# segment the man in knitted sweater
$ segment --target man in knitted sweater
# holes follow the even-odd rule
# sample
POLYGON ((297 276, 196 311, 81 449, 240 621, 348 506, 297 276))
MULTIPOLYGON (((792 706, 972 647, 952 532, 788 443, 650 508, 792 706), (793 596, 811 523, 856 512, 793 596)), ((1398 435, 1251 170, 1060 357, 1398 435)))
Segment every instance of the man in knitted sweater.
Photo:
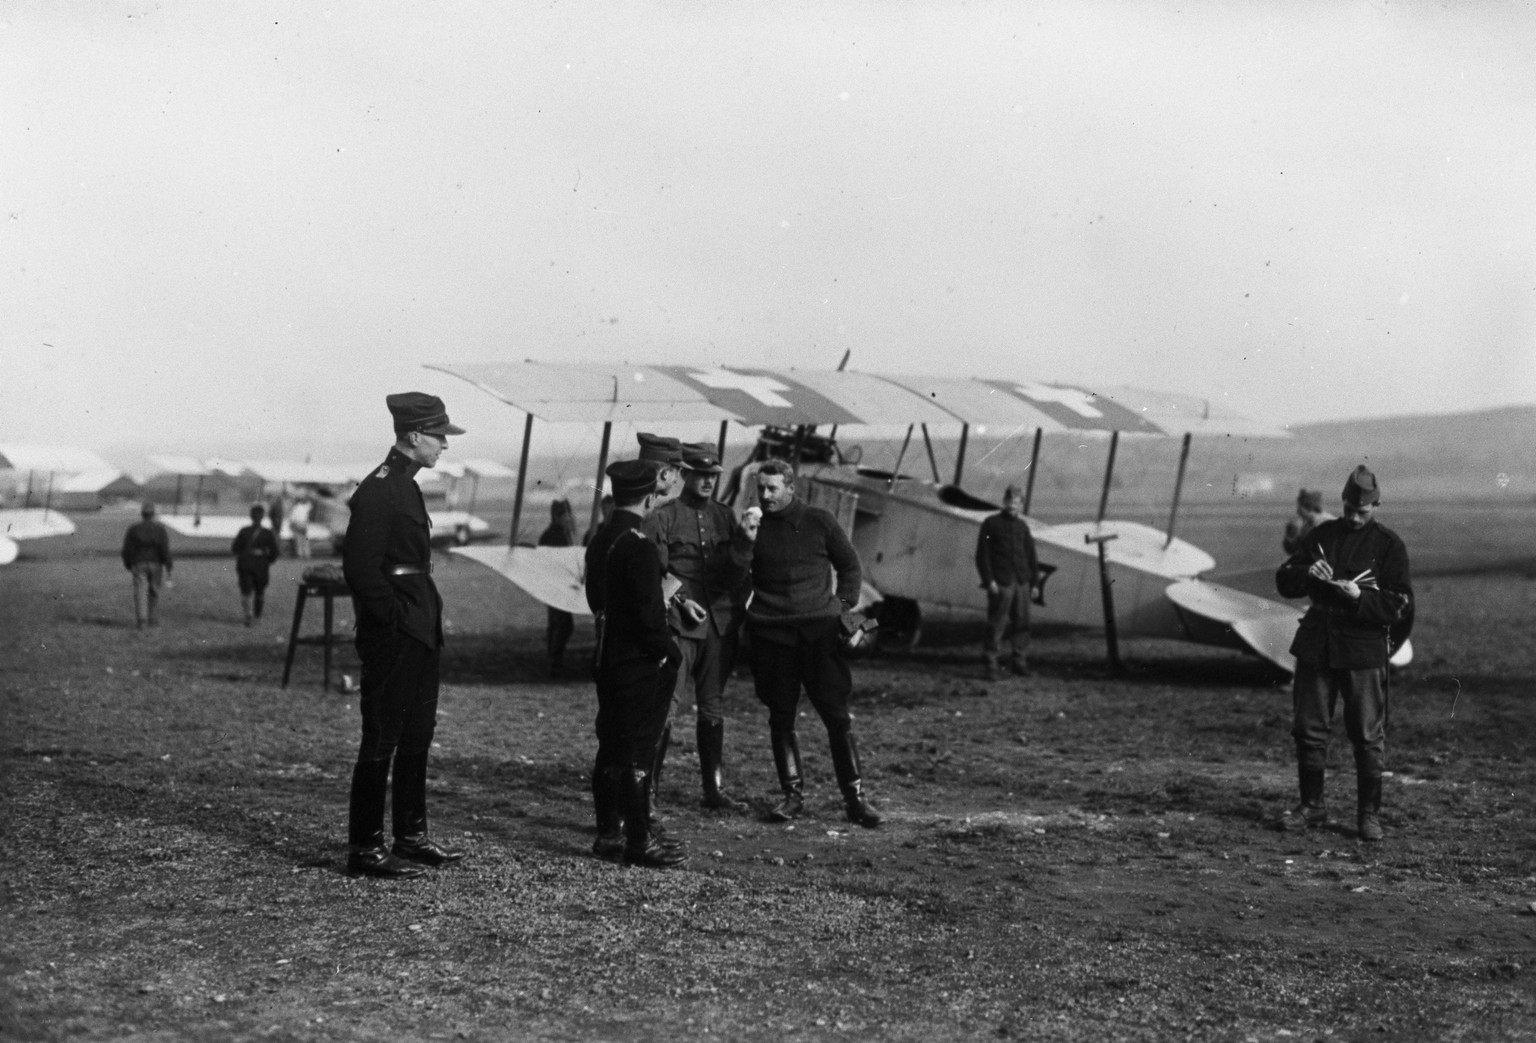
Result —
POLYGON ((784 800, 769 813, 772 821, 790 821, 803 812, 803 781, 795 724, 802 687, 827 728, 835 774, 843 795, 848 819, 864 827, 876 827, 882 818, 864 796, 860 764, 848 707, 852 686, 851 670, 840 649, 841 615, 858 601, 862 574, 857 552, 831 513, 796 498, 794 469, 783 460, 768 460, 755 475, 763 515, 759 524, 750 512, 743 526, 754 541, 751 572, 753 591, 747 614, 756 695, 768 708, 772 750, 784 800))

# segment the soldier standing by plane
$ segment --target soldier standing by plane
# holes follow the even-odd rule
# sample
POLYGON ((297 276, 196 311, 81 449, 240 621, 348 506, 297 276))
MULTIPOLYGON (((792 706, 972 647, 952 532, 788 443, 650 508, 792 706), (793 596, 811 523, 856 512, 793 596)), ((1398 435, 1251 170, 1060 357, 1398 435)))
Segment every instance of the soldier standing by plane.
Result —
POLYGON ((153 503, 146 500, 141 507, 141 521, 130 527, 125 534, 121 554, 124 567, 132 573, 136 624, 136 629, 142 630, 146 625, 159 626, 157 612, 161 584, 168 581, 173 564, 166 527, 155 519, 156 509, 153 503))
POLYGON ((847 703, 852 691, 852 673, 840 647, 842 617, 859 599, 862 571, 856 550, 832 513, 796 498, 794 468, 784 460, 770 459, 759 467, 756 477, 762 512, 761 521, 744 519, 744 530, 755 542, 751 570, 754 590, 747 614, 756 695, 769 710, 770 741, 784 800, 769 813, 772 821, 791 821, 803 812, 803 782, 795 718, 802 687, 827 729, 834 769, 849 820, 864 827, 877 827, 883 819, 864 796, 861 767, 847 703))
POLYGON ((1283 549, 1288 555, 1296 552, 1305 537, 1319 524, 1325 521, 1332 520, 1336 517, 1322 509, 1322 491, 1303 489, 1298 492, 1296 514, 1287 522, 1282 540, 1283 549))
POLYGON ((598 747, 591 778, 598 835, 592 850, 598 857, 656 868, 676 866, 687 860, 687 851, 652 828, 650 794, 656 750, 676 678, 678 654, 667 626, 659 554, 654 543, 640 532, 642 521, 657 501, 657 465, 651 461, 619 461, 607 467, 616 507, 610 520, 598 529, 586 551, 586 597, 599 625, 594 671, 598 703, 596 726, 598 747))
POLYGON ((343 552, 343 572, 353 595, 357 625, 356 648, 361 660, 360 701, 362 736, 352 780, 349 808, 349 873, 391 878, 420 876, 424 866, 439 867, 460 861, 465 853, 439 844, 429 836, 426 809, 426 766, 436 723, 440 656, 443 643, 442 600, 431 577, 430 523, 415 475, 421 468, 433 468, 453 435, 466 433, 451 423, 441 398, 412 391, 386 396, 396 439, 384 463, 361 482, 350 501, 351 515, 343 552), (383 813, 392 763, 393 850, 383 843, 383 813))
MULTIPOLYGON (((712 444, 683 444, 682 491, 678 497, 661 505, 646 518, 642 530, 657 543, 662 569, 682 585, 668 605, 668 623, 675 635, 682 657, 675 687, 692 686, 697 719, 696 734, 705 809, 745 811, 746 805, 728 794, 723 787, 724 688, 733 662, 741 615, 736 595, 748 575, 753 545, 728 506, 712 498, 722 467, 712 444)), ((658 769, 671 728, 670 712, 657 762, 658 769)), ((669 711, 676 711, 676 690, 669 694, 669 711)))
POLYGON ((1290 648, 1295 657, 1293 734, 1297 748, 1300 803, 1281 817, 1284 828, 1322 827, 1328 823, 1324 794, 1327 747, 1333 714, 1342 696, 1346 731, 1353 747, 1357 778, 1357 829, 1360 840, 1381 841, 1380 809, 1387 709, 1388 661, 1392 627, 1411 618, 1413 601, 1408 557, 1402 539, 1373 519, 1381 497, 1375 475, 1361 464, 1348 478, 1343 491, 1343 517, 1317 525, 1276 573, 1276 587, 1283 597, 1312 599, 1290 648))
POLYGON ((987 681, 997 680, 999 675, 998 661, 1003 638, 1007 636, 1010 646, 1010 667, 1016 675, 1028 676, 1027 655, 1030 637, 1030 599, 1041 581, 1034 542, 1028 524, 1022 517, 1022 493, 1011 484, 1005 491, 1002 511, 987 518, 980 527, 975 554, 975 564, 988 598, 987 621, 988 627, 984 648, 987 681))

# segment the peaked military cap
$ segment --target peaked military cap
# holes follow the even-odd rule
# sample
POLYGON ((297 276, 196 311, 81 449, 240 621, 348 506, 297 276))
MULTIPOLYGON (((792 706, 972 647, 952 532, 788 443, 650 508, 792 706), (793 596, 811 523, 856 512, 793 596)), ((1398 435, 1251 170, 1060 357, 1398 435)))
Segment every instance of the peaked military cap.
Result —
POLYGON ((683 463, 683 456, 679 440, 675 438, 656 435, 644 432, 636 434, 640 447, 639 460, 649 461, 664 465, 679 465, 683 463))
POLYGON ((686 470, 698 473, 719 474, 723 471, 715 446, 709 443, 691 443, 681 445, 683 466, 686 470))
POLYGON ((451 424, 444 403, 439 397, 419 392, 405 392, 386 396, 386 404, 393 417, 395 430, 401 433, 416 431, 437 435, 464 435, 466 430, 451 424))
POLYGON ((1303 487, 1298 494, 1297 502, 1299 507, 1315 511, 1322 511, 1322 492, 1318 490, 1309 490, 1303 487))
POLYGON ((605 472, 611 482, 614 498, 633 502, 654 491, 659 468, 656 462, 644 460, 627 460, 614 462, 606 467, 605 472))
POLYGON ((1345 502, 1354 505, 1374 505, 1380 502, 1380 491, 1376 478, 1372 472, 1362 464, 1355 469, 1348 478, 1343 490, 1342 497, 1345 502))

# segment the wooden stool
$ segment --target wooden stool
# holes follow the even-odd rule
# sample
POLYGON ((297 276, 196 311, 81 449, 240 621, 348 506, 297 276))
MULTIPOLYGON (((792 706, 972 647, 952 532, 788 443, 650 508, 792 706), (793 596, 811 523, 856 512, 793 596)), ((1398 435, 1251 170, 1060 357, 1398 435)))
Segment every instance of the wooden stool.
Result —
POLYGON ((286 687, 289 681, 297 645, 321 645, 323 649, 322 691, 328 691, 331 666, 331 647, 337 637, 333 634, 334 622, 334 600, 338 597, 351 597, 351 592, 345 582, 325 580, 300 580, 282 679, 282 686, 286 687), (323 634, 299 637, 300 627, 306 601, 310 597, 320 597, 324 599, 323 614, 323 634))

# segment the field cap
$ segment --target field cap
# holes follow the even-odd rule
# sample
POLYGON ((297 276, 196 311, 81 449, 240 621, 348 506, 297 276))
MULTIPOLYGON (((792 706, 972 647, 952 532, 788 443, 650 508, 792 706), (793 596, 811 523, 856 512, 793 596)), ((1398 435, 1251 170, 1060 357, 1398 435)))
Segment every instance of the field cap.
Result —
POLYGON ((1299 507, 1314 511, 1322 511, 1322 492, 1318 490, 1309 490, 1303 488, 1298 492, 1297 503, 1299 507))
POLYGON ((615 499, 633 502, 640 499, 654 491, 659 468, 655 461, 644 460, 628 460, 613 462, 604 470, 611 483, 615 499))
POLYGON ((658 464, 675 466, 683 464, 683 456, 679 439, 647 433, 638 433, 637 438, 640 447, 639 460, 653 462, 658 464))
POLYGON ((443 400, 435 396, 419 392, 405 392, 386 396, 386 404, 393 417, 396 432, 402 434, 413 431, 436 435, 465 435, 465 430, 450 423, 443 400))
POLYGON ((152 501, 146 500, 141 504, 141 516, 146 518, 152 516, 156 513, 156 509, 155 505, 152 501))
POLYGON ((1011 484, 1004 489, 1004 499, 1013 498, 1022 500, 1023 496, 1022 491, 1017 485, 1011 484))
POLYGON ((705 474, 721 474, 723 470, 714 445, 707 443, 682 444, 683 467, 688 471, 705 474))
POLYGON ((1342 495, 1343 501, 1349 504, 1359 506, 1374 505, 1380 502, 1380 490, 1374 474, 1363 465, 1359 465, 1349 476, 1344 487, 1342 495))

